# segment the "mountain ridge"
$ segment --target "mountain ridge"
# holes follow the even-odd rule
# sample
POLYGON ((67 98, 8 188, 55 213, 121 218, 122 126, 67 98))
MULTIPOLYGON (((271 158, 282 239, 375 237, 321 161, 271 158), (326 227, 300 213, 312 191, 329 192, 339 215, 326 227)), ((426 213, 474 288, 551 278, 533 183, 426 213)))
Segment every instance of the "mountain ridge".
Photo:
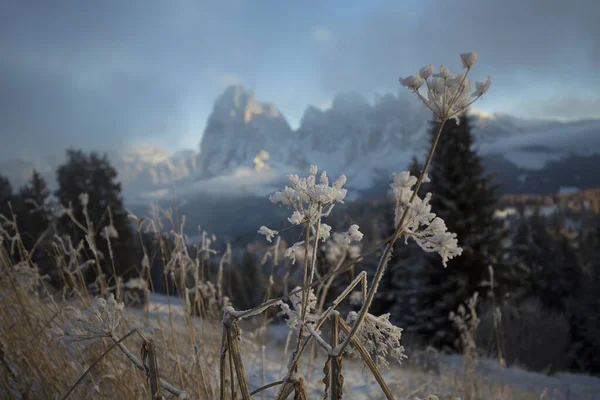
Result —
MULTIPOLYGON (((262 180, 260 176, 251 177, 254 157, 263 149, 269 153, 268 163, 282 175, 271 172, 259 191, 263 194, 265 186, 274 186, 285 179, 283 172, 297 171, 301 173, 311 164, 315 164, 332 175, 347 174, 349 187, 364 191, 372 189, 375 181, 389 178, 389 174, 405 168, 414 154, 422 158, 427 149, 431 114, 416 98, 406 93, 376 95, 372 104, 362 94, 351 92, 337 94, 327 110, 308 105, 297 129, 292 129, 281 111, 272 103, 257 100, 254 91, 237 84, 226 88, 215 101, 197 151, 187 149, 171 154, 160 148, 145 147, 109 152, 108 157, 118 170, 127 198, 145 199, 143 193, 161 191, 179 185, 186 189, 194 184, 205 189, 213 182, 244 186, 244 193, 251 195, 253 186, 262 180)), ((469 112, 473 122, 476 145, 491 172, 501 175, 507 191, 522 193, 531 183, 526 179, 547 179, 540 171, 552 169, 554 174, 562 168, 561 162, 575 163, 581 168, 593 162, 596 154, 600 155, 600 120, 587 120, 568 122, 523 119, 500 113, 490 114, 474 109, 469 112)), ((52 186, 55 169, 64 158, 49 157, 36 160, 12 160, 0 162, 0 170, 7 174, 16 187, 25 182, 33 168, 40 170, 52 186)), ((546 191, 569 185, 562 181, 552 185, 542 185, 546 191)), ((581 188, 587 188, 595 182, 592 176, 581 188)))

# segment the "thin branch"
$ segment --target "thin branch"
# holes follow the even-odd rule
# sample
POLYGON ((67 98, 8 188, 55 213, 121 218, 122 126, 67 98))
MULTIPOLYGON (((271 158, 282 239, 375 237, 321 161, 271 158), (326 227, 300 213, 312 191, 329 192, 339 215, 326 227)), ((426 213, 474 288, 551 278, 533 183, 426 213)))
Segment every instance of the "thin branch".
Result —
POLYGON ((137 328, 132 330, 120 339, 114 343, 97 359, 93 362, 90 366, 71 387, 67 393, 62 397, 62 400, 67 399, 73 392, 76 388, 91 371, 94 366, 96 365, 109 353, 122 342, 132 335, 137 332, 137 328))

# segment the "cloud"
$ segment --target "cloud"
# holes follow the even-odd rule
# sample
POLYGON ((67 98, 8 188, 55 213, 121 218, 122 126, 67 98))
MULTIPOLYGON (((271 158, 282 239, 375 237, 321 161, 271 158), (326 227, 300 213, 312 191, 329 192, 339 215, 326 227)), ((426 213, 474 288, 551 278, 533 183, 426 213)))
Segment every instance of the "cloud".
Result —
POLYGON ((600 67, 600 24, 596 23, 600 11, 600 3, 596 0, 580 0, 576 4, 558 0, 508 0, 498 1, 458 0, 450 2, 443 0, 434 0, 426 2, 415 1, 403 3, 385 2, 378 8, 365 13, 357 22, 336 33, 336 48, 321 58, 320 86, 329 94, 347 90, 356 90, 367 93, 377 90, 392 90, 398 87, 398 76, 413 74, 423 65, 431 63, 438 65, 444 63, 457 73, 462 68, 458 55, 465 51, 477 50, 480 60, 473 72, 473 79, 484 81, 488 74, 494 78, 494 84, 485 103, 498 108, 514 107, 522 108, 530 101, 542 101, 551 86, 554 94, 566 97, 576 97, 578 92, 590 89, 587 99, 593 100, 592 93, 600 93, 600 80, 595 78, 600 67))
POLYGON ((30 156, 42 152, 46 154, 61 154, 66 147, 92 148, 104 151, 125 146, 128 141, 136 139, 159 137, 171 130, 173 124, 177 124, 178 105, 180 101, 178 94, 167 86, 160 85, 159 80, 152 76, 115 74, 100 85, 83 85, 72 77, 50 70, 42 72, 28 68, 14 68, 0 63, 0 112, 2 123, 0 139, 4 145, 0 151, 0 157, 30 156))
POLYGON ((600 119, 600 96, 587 98, 577 97, 569 97, 565 98, 559 96, 541 104, 530 104, 522 111, 531 117, 548 118, 557 119, 565 121, 591 118, 594 119, 600 119))
POLYGON ((316 26, 311 29, 311 36, 314 41, 321 43, 329 43, 333 42, 335 38, 331 29, 321 26, 316 26))
POLYGON ((236 85, 243 83, 241 79, 237 74, 229 72, 223 71, 218 70, 214 68, 208 68, 206 72, 210 79, 216 82, 221 86, 225 86, 236 85))
POLYGON ((177 135, 195 130, 200 141, 204 120, 198 121, 197 115, 208 112, 222 85, 240 81, 238 76, 223 72, 215 75, 221 84, 213 85, 201 72, 207 63, 205 54, 211 54, 210 62, 219 65, 234 64, 247 57, 236 50, 236 46, 246 46, 242 33, 220 34, 215 41, 215 32, 228 32, 221 25, 237 17, 239 10, 208 4, 201 7, 193 2, 156 3, 151 7, 144 1, 134 0, 124 3, 106 0, 91 9, 77 0, 31 6, 26 3, 7 3, 0 13, 0 140, 0 158, 62 154, 67 147, 104 151, 136 145, 144 141, 167 146, 177 141, 177 135))

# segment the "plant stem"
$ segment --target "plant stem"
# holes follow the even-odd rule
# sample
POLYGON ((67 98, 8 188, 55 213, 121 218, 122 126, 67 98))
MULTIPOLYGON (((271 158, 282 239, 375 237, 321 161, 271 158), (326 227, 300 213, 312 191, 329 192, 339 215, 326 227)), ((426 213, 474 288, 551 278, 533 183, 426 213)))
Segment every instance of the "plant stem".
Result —
POLYGON ((394 245, 396 241, 403 231, 403 225, 408 213, 409 209, 408 205, 412 203, 417 195, 432 159, 444 127, 446 120, 442 120, 439 127, 433 144, 430 150, 427 160, 419 177, 414 191, 405 209, 393 235, 391 240, 389 241, 381 258, 374 278, 368 292, 367 297, 361 308, 357 319, 350 332, 337 351, 338 356, 342 354, 350 342, 364 320, 372 303, 382 277, 387 267, 394 245))

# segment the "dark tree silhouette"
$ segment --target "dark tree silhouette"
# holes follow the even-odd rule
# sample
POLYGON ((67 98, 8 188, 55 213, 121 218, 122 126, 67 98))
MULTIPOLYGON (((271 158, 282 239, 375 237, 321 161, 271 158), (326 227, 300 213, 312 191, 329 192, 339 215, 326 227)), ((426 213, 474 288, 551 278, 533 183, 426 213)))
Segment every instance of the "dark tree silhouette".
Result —
MULTIPOLYGON (((428 185, 428 191, 432 192, 432 212, 445 221, 449 231, 457 233, 459 244, 463 249, 463 255, 449 261, 446 269, 442 266, 438 255, 428 253, 422 269, 422 287, 417 295, 416 330, 427 337, 430 343, 440 346, 455 346, 456 333, 448 317, 449 313, 465 302, 478 290, 482 296, 488 291, 481 284, 489 278, 489 265, 494 266, 499 281, 503 281, 509 270, 502 264, 503 240, 507 236, 502 221, 495 217, 499 196, 497 187, 486 173, 481 160, 474 148, 474 142, 469 117, 463 115, 459 124, 452 120, 446 122, 435 153, 428 171, 431 181, 428 185)), ((439 125, 435 122, 432 127, 431 140, 435 138, 439 125)))
POLYGON ((101 157, 96 153, 86 154, 79 150, 69 149, 67 153, 67 161, 57 169, 57 175, 59 188, 56 192, 56 196, 61 205, 72 210, 72 214, 80 224, 76 224, 66 215, 61 218, 58 225, 61 233, 70 235, 76 244, 83 240, 89 257, 96 260, 100 267, 89 271, 87 279, 94 280, 99 271, 114 284, 114 274, 127 279, 138 274, 135 260, 137 253, 133 238, 133 234, 121 196, 121 185, 117 180, 117 171, 110 164, 106 155, 101 157), (109 248, 107 237, 110 242, 109 248))
POLYGON ((21 233, 25 246, 28 250, 32 249, 40 238, 50 227, 51 215, 49 212, 48 204, 50 192, 44 179, 35 168, 28 183, 20 189, 19 198, 19 215, 18 220, 21 233))

